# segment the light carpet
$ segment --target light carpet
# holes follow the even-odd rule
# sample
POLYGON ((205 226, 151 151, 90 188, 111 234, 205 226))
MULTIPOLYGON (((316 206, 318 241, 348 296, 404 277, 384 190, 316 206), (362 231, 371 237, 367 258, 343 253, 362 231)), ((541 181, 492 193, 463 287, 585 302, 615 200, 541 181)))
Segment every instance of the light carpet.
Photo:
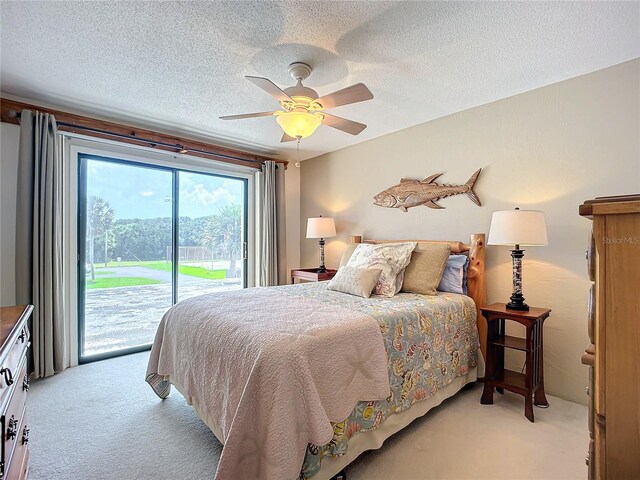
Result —
MULTIPOLYGON (((193 480, 213 478, 222 446, 176 390, 164 401, 159 400, 144 381, 148 352, 75 367, 48 379, 33 382, 28 399, 28 422, 30 427, 31 479, 81 480, 90 479, 188 479, 193 480)), ((587 474, 584 460, 587 447, 587 407, 550 397, 551 408, 534 410, 536 421, 533 425, 523 416, 523 397, 507 393, 503 396, 496 394, 494 406, 480 406, 480 385, 455 396, 387 441, 380 450, 363 453, 346 471, 349 480, 428 479, 585 479, 587 474)))

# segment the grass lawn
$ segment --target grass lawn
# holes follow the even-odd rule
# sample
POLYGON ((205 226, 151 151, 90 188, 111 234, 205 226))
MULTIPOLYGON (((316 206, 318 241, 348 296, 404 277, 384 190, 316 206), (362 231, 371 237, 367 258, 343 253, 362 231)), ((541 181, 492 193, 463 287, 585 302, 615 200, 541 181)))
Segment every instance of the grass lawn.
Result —
MULTIPOLYGON (((178 269, 180 274, 201 278, 210 279, 220 279, 222 280, 226 278, 226 270, 222 269, 214 270, 210 270, 200 267, 185 265, 179 265, 178 269)), ((171 264, 167 262, 158 261, 160 262, 144 262, 142 266, 156 270, 171 272, 171 264)))
POLYGON ((87 290, 119 287, 136 286, 157 284, 162 283, 157 280, 140 277, 110 277, 106 278, 98 278, 93 281, 87 278, 86 285, 87 290))
MULTIPOLYGON (((222 280, 226 279, 226 269, 221 269, 211 270, 201 267, 186 265, 179 265, 179 273, 181 274, 200 278, 216 280, 222 280)), ((108 262, 109 267, 115 267, 140 266, 156 270, 171 272, 171 263, 163 261, 122 261, 120 262, 108 262)), ((96 266, 96 275, 106 274, 114 272, 104 271, 104 273, 99 273, 103 267, 96 266)))

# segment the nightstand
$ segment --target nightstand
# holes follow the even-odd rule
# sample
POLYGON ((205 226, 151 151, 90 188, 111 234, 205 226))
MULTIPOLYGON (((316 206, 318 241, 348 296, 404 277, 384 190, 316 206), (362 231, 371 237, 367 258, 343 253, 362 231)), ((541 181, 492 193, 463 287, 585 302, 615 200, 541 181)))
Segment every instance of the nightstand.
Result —
POLYGON ((498 389, 500 394, 505 389, 524 396, 525 400, 525 416, 534 423, 533 405, 544 407, 548 406, 544 390, 543 367, 543 323, 550 313, 550 309, 532 307, 527 311, 520 311, 507 309, 505 303, 496 303, 480 309, 487 322, 486 371, 483 381, 484 388, 481 400, 481 404, 492 404, 494 389, 498 389), (506 348, 524 351, 526 356, 524 373, 509 370, 504 368, 504 354, 506 348), (526 338, 513 337, 505 334, 505 320, 514 321, 523 325, 526 329, 526 338))
POLYGON ((295 269, 291 270, 291 275, 292 283, 295 283, 295 279, 298 279, 299 281, 316 282, 328 280, 332 279, 336 275, 337 270, 328 269, 324 272, 318 272, 318 268, 313 268, 309 269, 295 269))

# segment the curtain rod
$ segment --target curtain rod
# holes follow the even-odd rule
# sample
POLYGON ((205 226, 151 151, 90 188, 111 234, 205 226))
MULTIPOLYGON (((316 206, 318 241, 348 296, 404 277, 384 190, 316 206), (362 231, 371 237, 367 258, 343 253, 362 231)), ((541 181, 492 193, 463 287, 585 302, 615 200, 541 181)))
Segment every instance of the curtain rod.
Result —
MULTIPOLYGON (((78 125, 71 123, 59 121, 55 120, 57 125, 86 131, 119 138, 123 138, 145 143, 152 147, 160 146, 177 149, 177 153, 186 154, 190 152, 202 154, 220 158, 262 165, 264 161, 232 156, 195 148, 186 148, 182 145, 147 139, 133 135, 128 135, 95 128, 78 125)), ((9 115, 15 118, 20 119, 22 113, 11 109, 9 115)), ((277 169, 277 161, 276 166, 277 169)))
POLYGON ((191 152, 209 155, 217 157, 259 164, 263 163, 262 161, 231 156, 199 149, 191 148, 186 149, 183 145, 167 143, 143 138, 135 136, 131 136, 94 128, 75 125, 71 123, 63 122, 56 122, 58 125, 70 127, 90 132, 98 133, 119 138, 133 139, 142 143, 147 143, 150 147, 161 146, 178 149, 178 153, 185 154, 191 152))

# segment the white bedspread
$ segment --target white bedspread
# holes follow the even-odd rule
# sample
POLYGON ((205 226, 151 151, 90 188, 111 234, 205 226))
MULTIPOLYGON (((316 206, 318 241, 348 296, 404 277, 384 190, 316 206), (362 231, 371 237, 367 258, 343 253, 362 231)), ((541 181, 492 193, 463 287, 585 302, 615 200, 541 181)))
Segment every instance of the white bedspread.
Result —
POLYGON ((158 329, 151 353, 146 379, 163 398, 169 393, 168 384, 159 381, 168 379, 183 388, 186 396, 196 398, 204 414, 218 424, 224 446, 216 476, 217 480, 244 479, 297 479, 299 475, 307 444, 325 445, 332 439, 333 429, 330 423, 345 420, 358 401, 384 399, 390 392, 386 353, 378 322, 368 315, 310 299, 287 294, 285 289, 278 287, 249 289, 200 296, 179 303, 166 313, 158 329))

